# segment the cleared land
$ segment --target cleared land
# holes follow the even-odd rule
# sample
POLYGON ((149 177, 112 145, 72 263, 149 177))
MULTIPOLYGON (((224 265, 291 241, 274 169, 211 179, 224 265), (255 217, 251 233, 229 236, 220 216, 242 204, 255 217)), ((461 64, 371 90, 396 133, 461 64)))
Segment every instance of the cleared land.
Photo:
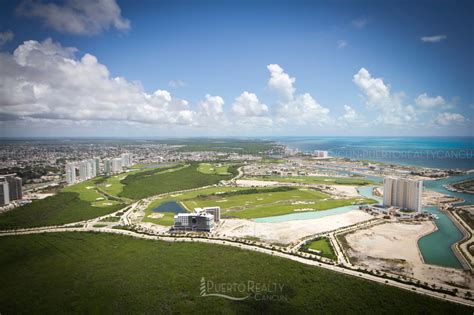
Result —
POLYGON ((230 165, 229 164, 215 163, 214 164, 208 163, 200 163, 198 169, 199 172, 206 174, 208 174, 229 175, 228 169, 230 165))
POLYGON ((312 241, 308 244, 304 245, 302 249, 306 251, 309 249, 315 250, 319 251, 321 256, 326 257, 333 260, 336 260, 337 258, 331 245, 330 241, 326 238, 320 238, 313 241, 312 241))
POLYGON ((339 236, 342 244, 346 248, 346 252, 351 260, 359 265, 366 266, 372 269, 387 270, 396 273, 405 275, 431 283, 449 283, 468 288, 474 288, 474 282, 471 276, 461 269, 447 268, 423 263, 419 250, 417 242, 420 237, 434 231, 435 227, 434 223, 430 221, 424 221, 417 224, 403 223, 387 223, 360 230, 344 235, 339 236))
POLYGON ((369 220, 373 218, 370 214, 359 210, 354 210, 347 212, 314 219, 295 220, 280 222, 257 222, 252 220, 234 219, 225 220, 220 224, 215 233, 232 237, 256 237, 269 243, 288 244, 295 242, 304 237, 334 230, 339 228, 344 227, 369 220))
POLYGON ((8 237, 0 238, 0 280, 0 299, 1 311, 6 314, 25 313, 179 313, 212 313, 283 313, 290 314, 313 313, 364 313, 407 313, 472 314, 471 308, 450 303, 394 288, 268 255, 223 246, 193 243, 170 243, 134 239, 123 236, 99 234, 65 233, 8 237), (282 294, 287 297, 286 301, 257 301, 253 300, 235 301, 220 298, 200 296, 200 282, 202 277, 215 283, 246 283, 250 281, 262 284, 283 284, 282 294))
POLYGON ((259 177, 246 177, 242 179, 269 181, 290 183, 305 184, 312 184, 335 185, 361 185, 359 186, 375 184, 370 180, 363 179, 357 178, 333 177, 315 176, 287 176, 289 177, 281 176, 263 176, 259 177))

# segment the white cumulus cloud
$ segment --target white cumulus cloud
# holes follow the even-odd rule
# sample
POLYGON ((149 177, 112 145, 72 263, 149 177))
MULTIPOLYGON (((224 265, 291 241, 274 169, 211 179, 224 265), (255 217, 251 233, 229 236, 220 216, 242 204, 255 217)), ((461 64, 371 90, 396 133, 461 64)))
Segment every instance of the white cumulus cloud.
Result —
POLYGON ((415 102, 421 109, 428 110, 440 108, 445 108, 450 107, 450 103, 449 105, 442 96, 438 96, 432 97, 428 96, 427 93, 423 93, 418 96, 415 100, 415 102))
POLYGON ((107 67, 99 62, 95 56, 85 53, 80 59, 74 56, 76 49, 63 47, 59 44, 48 39, 40 43, 36 41, 28 41, 20 45, 12 54, 0 53, 0 115, 6 115, 11 119, 32 118, 49 120, 94 121, 127 121, 143 123, 176 124, 192 124, 195 116, 194 112, 188 108, 188 102, 184 100, 173 98, 169 92, 164 90, 158 90, 150 94, 146 93, 140 83, 132 83, 121 77, 111 77, 107 67))
POLYGON ((266 67, 269 71, 271 76, 268 82, 269 88, 278 92, 284 99, 288 101, 292 99, 295 89, 293 85, 296 79, 291 77, 286 73, 284 72, 283 68, 276 64, 270 64, 266 67))
POLYGON ((269 88, 277 91, 280 96, 280 100, 276 116, 277 123, 281 125, 316 125, 320 126, 326 124, 330 121, 329 113, 329 109, 322 106, 308 93, 297 95, 295 95, 295 89, 293 85, 296 79, 291 77, 277 64, 271 64, 267 66, 271 76, 268 84, 269 88))
POLYGON ((90 35, 97 34, 112 27, 122 31, 130 29, 130 21, 121 16, 121 10, 115 0, 66 0, 62 5, 55 2, 45 2, 38 0, 25 0, 17 7, 16 11, 19 15, 27 17, 35 17, 40 19, 48 26, 59 32, 66 33, 84 35, 90 35))
POLYGON ((232 106, 232 112, 238 116, 243 117, 258 117, 267 115, 269 111, 268 106, 260 102, 256 94, 245 91, 239 96, 235 100, 232 106))
POLYGON ((435 124, 438 124, 442 126, 446 126, 460 124, 465 123, 466 119, 463 115, 456 113, 445 112, 438 114, 438 115, 435 120, 435 124))
POLYGON ((390 92, 390 87, 384 83, 383 78, 376 78, 372 77, 368 70, 362 67, 353 77, 353 82, 362 90, 365 95, 366 101, 368 108, 377 110, 379 114, 375 123, 380 123, 388 125, 401 125, 411 123, 417 119, 417 114, 415 109, 412 105, 404 106, 402 102, 404 96, 403 92, 394 94, 390 92))

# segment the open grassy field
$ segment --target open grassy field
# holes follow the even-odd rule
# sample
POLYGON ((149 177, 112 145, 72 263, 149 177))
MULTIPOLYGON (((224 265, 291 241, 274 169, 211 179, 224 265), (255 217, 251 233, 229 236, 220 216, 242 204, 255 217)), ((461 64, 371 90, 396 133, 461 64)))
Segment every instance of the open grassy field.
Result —
MULTIPOLYGON (((5 314, 32 313, 51 314, 67 313, 140 314, 176 313, 185 314, 246 314, 250 313, 287 314, 369 314, 373 313, 428 314, 472 314, 472 309, 403 290, 336 273, 323 269, 304 265, 285 259, 224 246, 195 243, 172 243, 135 239, 118 235, 75 233, 52 234, 0 237, 0 313, 5 314), (234 301, 216 297, 200 297, 200 282, 203 277, 215 283, 246 283, 250 281, 261 284, 278 284, 284 286, 275 293, 284 297, 279 301, 257 301, 253 299, 234 301)), ((232 294, 236 296, 246 296, 246 292, 232 294)))
POLYGON ((228 169, 230 165, 229 164, 219 163, 200 163, 198 169, 199 172, 206 174, 208 174, 229 175, 228 169))
POLYGON ((91 202, 81 199, 80 194, 76 192, 61 192, 56 195, 40 200, 35 201, 31 203, 0 215, 0 229, 9 229, 55 225, 70 223, 98 217, 116 211, 125 206, 124 204, 115 204, 107 206, 93 206, 91 202))
POLYGON ((149 216, 153 214, 152 209, 163 203, 171 201, 180 202, 187 210, 191 211, 195 208, 200 207, 217 206, 221 206, 221 215, 225 218, 244 218, 248 219, 288 214, 297 211, 315 211, 324 210, 359 203, 375 203, 374 200, 364 198, 334 199, 330 199, 328 195, 319 191, 302 187, 259 188, 213 187, 180 194, 170 194, 154 201, 149 205, 145 211, 145 216, 144 221, 165 225, 172 225, 170 214, 164 214, 170 218, 153 218, 149 216), (164 219, 168 219, 167 224, 163 224, 164 219))
POLYGON ((281 176, 262 176, 260 177, 253 177, 243 178, 241 179, 261 180, 283 182, 289 183, 308 184, 314 184, 337 185, 367 185, 376 184, 370 180, 357 178, 337 177, 310 176, 287 176, 289 177, 281 176))
POLYGON ((320 256, 326 257, 330 259, 336 260, 337 258, 331 245, 330 241, 326 238, 320 238, 310 242, 310 243, 303 246, 303 250, 311 249, 316 250, 321 252, 320 256))
POLYGON ((132 199, 141 199, 150 196, 170 192, 196 188, 216 184, 220 181, 232 178, 237 172, 237 166, 234 165, 229 167, 229 175, 205 174, 198 171, 198 164, 194 163, 192 164, 176 168, 172 168, 166 171, 159 171, 147 173, 143 173, 130 175, 120 182, 125 185, 123 191, 118 195, 120 196, 132 199))
POLYGON ((197 207, 220 206, 221 208, 222 217, 248 218, 246 219, 274 216, 288 214, 297 211, 314 211, 325 210, 337 207, 349 205, 357 203, 374 203, 375 201, 366 198, 334 199, 330 199, 327 194, 311 189, 291 187, 293 189, 285 191, 272 191, 272 189, 265 188, 255 189, 256 193, 234 195, 228 196, 224 194, 202 195, 192 199, 187 200, 183 200, 183 204, 189 209, 197 207))

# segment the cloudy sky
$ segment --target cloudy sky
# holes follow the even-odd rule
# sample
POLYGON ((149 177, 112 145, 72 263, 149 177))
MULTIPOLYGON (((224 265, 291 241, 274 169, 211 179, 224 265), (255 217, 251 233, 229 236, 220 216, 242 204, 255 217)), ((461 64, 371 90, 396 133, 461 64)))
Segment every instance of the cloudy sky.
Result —
POLYGON ((474 29, 473 20, 474 6, 472 1, 224 1, 145 1, 75 0, 58 1, 42 0, 10 1, 0 1, 0 132, 2 137, 29 136, 218 136, 338 135, 417 136, 474 135, 474 29))

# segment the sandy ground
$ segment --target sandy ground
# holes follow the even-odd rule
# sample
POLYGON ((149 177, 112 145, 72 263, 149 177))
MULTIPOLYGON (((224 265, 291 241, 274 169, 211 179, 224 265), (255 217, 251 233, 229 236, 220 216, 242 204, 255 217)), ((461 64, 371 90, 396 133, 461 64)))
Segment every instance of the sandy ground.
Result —
POLYGON ((235 181, 238 186, 247 187, 253 187, 251 186, 260 187, 273 186, 281 183, 274 181, 270 181, 252 180, 239 180, 241 179, 235 181))
POLYGON ((225 219, 214 233, 235 237, 244 237, 246 236, 257 237, 265 241, 273 243, 288 244, 296 241, 306 236, 328 231, 374 218, 363 211, 355 210, 349 212, 316 219, 287 221, 288 222, 268 223, 258 223, 254 221, 241 219, 225 219))
POLYGON ((473 288, 474 284, 470 276, 462 270, 447 268, 424 264, 420 255, 417 244, 417 240, 422 236, 434 231, 435 227, 434 223, 430 221, 425 221, 418 223, 390 223, 374 226, 370 228, 357 231, 346 236, 348 243, 351 248, 348 253, 353 263, 376 269, 383 270, 416 278, 423 282, 443 284, 450 282, 459 286, 473 288))
MULTIPOLYGON (((357 197, 361 195, 359 195, 355 186, 345 185, 316 185, 316 184, 312 186, 318 186, 323 187, 321 186, 329 187, 329 189, 322 189, 332 195, 346 197, 357 197)), ((250 180, 236 180, 236 185, 244 187, 265 187, 277 185, 282 185, 282 182, 272 181, 250 180)), ((297 184, 291 183, 286 184, 290 186, 294 186, 297 184)))
POLYGON ((330 193, 333 194, 341 196, 350 197, 360 197, 355 186, 345 185, 324 185, 331 187, 330 193))
POLYGON ((422 200, 422 204, 425 205, 437 205, 441 202, 451 202, 456 200, 457 198, 437 192, 426 189, 423 190, 422 200))
POLYGON ((44 199, 51 196, 56 195, 53 193, 33 193, 32 195, 28 196, 29 198, 34 199, 44 199))

